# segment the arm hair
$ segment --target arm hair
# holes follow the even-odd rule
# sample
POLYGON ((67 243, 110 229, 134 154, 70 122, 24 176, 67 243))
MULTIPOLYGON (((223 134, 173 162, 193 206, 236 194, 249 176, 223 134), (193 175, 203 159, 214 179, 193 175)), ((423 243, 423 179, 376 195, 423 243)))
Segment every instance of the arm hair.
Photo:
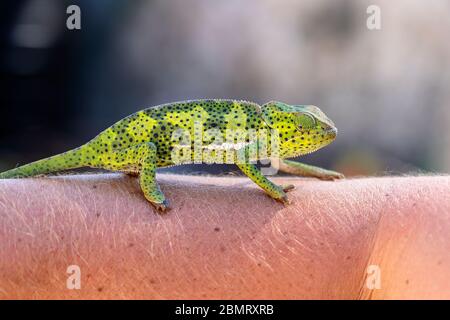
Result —
POLYGON ((450 176, 438 176, 367 178, 328 182, 299 178, 272 178, 279 184, 293 183, 297 188, 288 195, 293 203, 286 207, 272 200, 246 178, 196 177, 163 174, 158 177, 163 191, 171 202, 172 210, 160 217, 143 197, 136 179, 114 174, 99 174, 16 180, 0 180, 0 298, 84 298, 209 299, 394 299, 450 298, 450 195, 450 176), (81 270, 81 290, 69 290, 66 286, 69 265, 78 265, 81 270), (373 276, 371 266, 380 271, 379 290, 370 285, 373 276))

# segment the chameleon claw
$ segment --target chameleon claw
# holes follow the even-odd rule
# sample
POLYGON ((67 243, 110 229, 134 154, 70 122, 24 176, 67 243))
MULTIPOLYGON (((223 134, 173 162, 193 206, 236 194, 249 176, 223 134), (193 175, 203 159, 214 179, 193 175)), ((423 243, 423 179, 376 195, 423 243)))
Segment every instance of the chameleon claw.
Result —
POLYGON ((284 195, 283 197, 276 199, 282 203, 286 206, 290 204, 291 203, 288 197, 286 196, 288 195, 284 195))
POLYGON ((338 173, 337 178, 338 179, 345 179, 345 175, 341 173, 338 173))
POLYGON ((295 187, 295 186, 291 184, 286 184, 288 185, 283 185, 281 186, 284 192, 288 192, 296 188, 295 187))
POLYGON ((159 214, 163 214, 167 212, 170 208, 169 207, 169 201, 167 200, 165 200, 161 203, 152 203, 157 210, 159 214))
POLYGON ((333 181, 335 180, 344 179, 345 177, 344 175, 338 172, 330 171, 325 174, 317 177, 320 178, 318 179, 325 180, 333 181))

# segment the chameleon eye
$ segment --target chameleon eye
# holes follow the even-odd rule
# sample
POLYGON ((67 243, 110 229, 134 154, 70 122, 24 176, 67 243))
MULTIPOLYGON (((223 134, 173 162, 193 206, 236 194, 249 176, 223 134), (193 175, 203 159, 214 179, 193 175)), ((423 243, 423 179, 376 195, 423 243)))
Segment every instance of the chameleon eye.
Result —
POLYGON ((300 114, 299 114, 296 120, 297 120, 297 127, 300 129, 308 129, 312 128, 316 125, 316 121, 314 117, 311 115, 307 113, 302 113, 300 114))

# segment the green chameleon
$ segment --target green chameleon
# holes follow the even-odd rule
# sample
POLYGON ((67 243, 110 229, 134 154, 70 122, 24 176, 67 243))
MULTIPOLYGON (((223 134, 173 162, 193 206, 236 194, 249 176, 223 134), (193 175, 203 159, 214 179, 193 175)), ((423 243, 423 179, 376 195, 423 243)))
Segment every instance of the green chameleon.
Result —
POLYGON ((216 99, 203 99, 165 104, 139 111, 119 121, 102 132, 89 142, 75 149, 4 172, 0 174, 1 179, 36 176, 54 172, 82 167, 100 168, 139 176, 140 185, 146 199, 162 212, 168 209, 168 203, 155 178, 156 168, 189 163, 235 163, 241 171, 273 198, 286 204, 289 203, 286 192, 293 189, 292 185, 279 186, 270 181, 254 164, 259 160, 271 160, 272 166, 281 171, 297 175, 316 177, 320 179, 331 180, 343 178, 343 174, 284 159, 311 153, 325 146, 335 139, 337 130, 333 123, 319 108, 309 105, 290 105, 279 102, 270 102, 260 106, 255 103, 245 101, 216 99))

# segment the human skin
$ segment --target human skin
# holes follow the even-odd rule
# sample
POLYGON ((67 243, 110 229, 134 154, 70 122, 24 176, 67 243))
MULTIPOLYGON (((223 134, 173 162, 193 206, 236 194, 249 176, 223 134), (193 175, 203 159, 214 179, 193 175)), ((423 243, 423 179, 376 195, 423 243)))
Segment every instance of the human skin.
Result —
POLYGON ((158 215, 142 195, 136 179, 118 174, 97 174, 0 181, 0 298, 89 299, 127 298, 150 299, 450 299, 450 176, 436 176, 365 178, 328 182, 311 179, 280 177, 272 179, 279 184, 294 184, 297 188, 289 193, 292 204, 286 207, 267 196, 247 179, 232 177, 197 177, 160 174, 159 179, 163 191, 172 202, 172 210, 165 215, 158 215), (67 267, 77 264, 81 271, 81 289, 67 289, 67 267), (374 287, 378 278, 381 288, 374 287))

